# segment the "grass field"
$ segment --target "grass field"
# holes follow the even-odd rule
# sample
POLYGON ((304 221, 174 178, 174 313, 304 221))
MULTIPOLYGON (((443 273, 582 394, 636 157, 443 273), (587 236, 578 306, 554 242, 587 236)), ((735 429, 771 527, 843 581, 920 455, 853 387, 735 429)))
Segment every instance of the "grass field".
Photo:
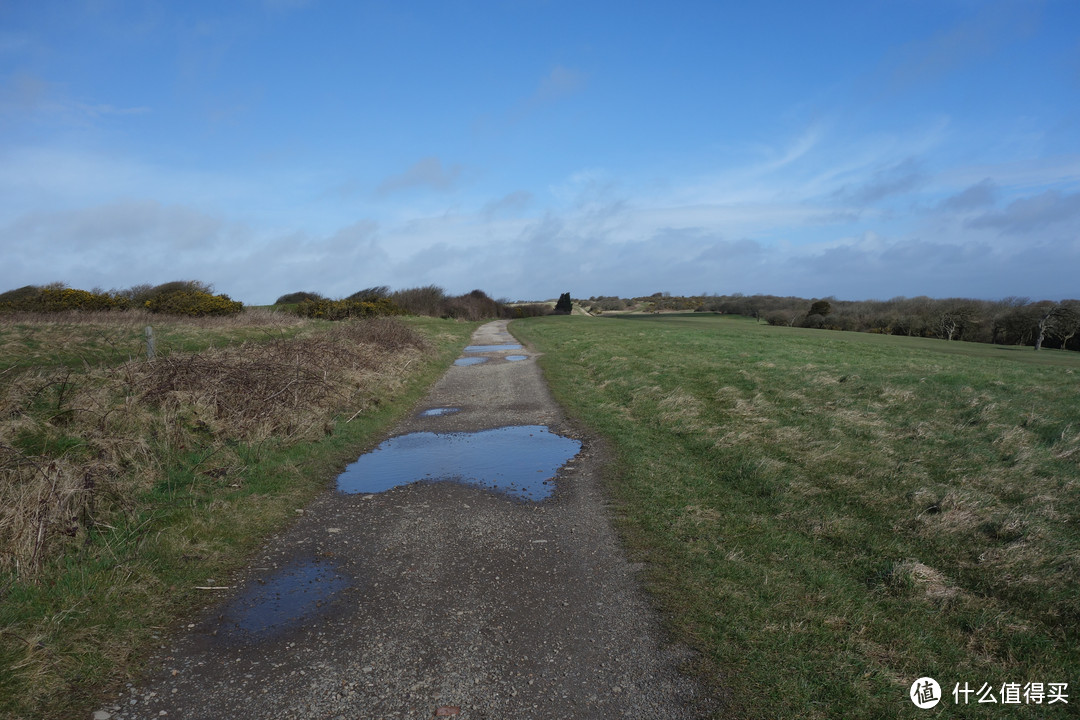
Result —
POLYGON ((771 327, 728 316, 666 316, 609 318, 542 318, 514 321, 510 330, 546 353, 540 361, 559 401, 581 421, 610 440, 616 456, 609 478, 629 552, 648 563, 648 584, 676 635, 701 652, 698 671, 725 703, 720 718, 917 717, 921 712, 908 700, 909 685, 922 675, 938 679, 946 698, 934 713, 950 717, 1074 717, 1080 694, 1080 354, 939 341, 771 327), (1000 705, 1004 683, 1069 683, 1069 705, 1000 705), (987 682, 1000 704, 955 703, 952 690, 966 682, 977 691, 987 682))
POLYGON ((85 718, 103 697, 137 669, 149 646, 181 615, 203 601, 196 587, 227 577, 268 534, 284 526, 352 460, 416 402, 459 353, 477 324, 424 318, 332 324, 261 313, 200 321, 154 319, 159 356, 152 364, 142 359, 145 319, 125 316, 12 318, 0 323, 0 718, 85 718))

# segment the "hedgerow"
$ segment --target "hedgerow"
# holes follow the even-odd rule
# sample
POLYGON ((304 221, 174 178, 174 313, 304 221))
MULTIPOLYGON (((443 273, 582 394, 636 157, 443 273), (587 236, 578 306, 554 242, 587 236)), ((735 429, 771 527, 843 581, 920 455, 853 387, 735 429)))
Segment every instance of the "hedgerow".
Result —
POLYGON ((377 299, 367 300, 347 299, 333 300, 326 299, 312 300, 304 300, 298 304, 295 310, 300 316, 330 320, 342 320, 350 318, 357 318, 404 314, 403 310, 388 298, 382 297, 377 299))
POLYGON ((213 294, 211 286, 195 281, 178 281, 155 286, 138 286, 125 290, 99 291, 70 288, 58 283, 45 286, 26 286, 0 294, 0 312, 81 312, 121 311, 133 308, 144 308, 154 313, 188 316, 217 316, 237 314, 243 310, 243 304, 224 294, 213 294))
POLYGON ((118 293, 89 291, 53 285, 42 287, 28 286, 0 294, 0 311, 60 312, 67 311, 103 311, 127 309, 130 303, 128 298, 118 293))

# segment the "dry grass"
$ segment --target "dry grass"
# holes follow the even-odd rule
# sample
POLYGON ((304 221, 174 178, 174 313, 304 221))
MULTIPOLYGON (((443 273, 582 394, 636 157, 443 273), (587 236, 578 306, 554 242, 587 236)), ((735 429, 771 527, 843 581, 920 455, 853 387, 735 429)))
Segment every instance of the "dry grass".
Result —
POLYGON ((332 431, 331 417, 343 410, 359 413, 400 384, 403 370, 424 351, 424 339, 397 320, 380 318, 338 325, 325 332, 190 353, 177 353, 152 361, 131 361, 77 372, 65 367, 9 372, 0 382, 0 571, 14 571, 20 578, 35 573, 45 560, 85 537, 87 533, 130 505, 130 498, 163 478, 162 458, 194 448, 207 448, 198 470, 220 477, 238 476, 244 463, 230 454, 229 445, 238 442, 311 440, 332 431))

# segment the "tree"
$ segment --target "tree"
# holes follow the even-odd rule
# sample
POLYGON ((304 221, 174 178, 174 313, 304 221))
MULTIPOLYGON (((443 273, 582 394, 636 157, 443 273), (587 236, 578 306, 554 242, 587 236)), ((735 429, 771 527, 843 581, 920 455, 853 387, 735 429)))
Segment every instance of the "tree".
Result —
POLYGON ((1062 303, 1063 311, 1052 325, 1050 329, 1051 335, 1061 342, 1061 349, 1065 350, 1070 340, 1080 332, 1080 301, 1072 300, 1067 300, 1062 303))
POLYGON ((1038 332, 1035 344, 1035 351, 1040 350, 1047 334, 1062 340, 1062 348, 1076 332, 1077 315, 1074 309, 1062 303, 1043 305, 1038 322, 1038 332))
POLYGON ((572 311, 572 301, 569 292, 561 294, 555 306, 555 312, 561 314, 570 314, 572 311))

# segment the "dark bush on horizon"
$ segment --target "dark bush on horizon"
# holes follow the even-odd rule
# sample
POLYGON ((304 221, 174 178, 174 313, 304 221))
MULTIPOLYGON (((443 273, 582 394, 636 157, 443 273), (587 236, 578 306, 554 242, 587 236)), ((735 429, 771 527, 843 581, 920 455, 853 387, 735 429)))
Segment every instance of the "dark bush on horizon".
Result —
POLYGON ((474 321, 492 318, 511 317, 511 310, 503 303, 490 298, 484 291, 478 289, 463 295, 444 300, 441 310, 441 317, 474 321))
POLYGON ((346 297, 345 300, 350 300, 368 302, 374 302, 389 297, 391 294, 388 286, 372 286, 358 291, 346 297))
POLYGON ((274 305, 287 305, 296 304, 308 300, 319 300, 326 299, 318 292, 298 291, 283 295, 275 300, 274 305))
POLYGON ((436 285, 425 286, 395 291, 390 294, 391 300, 409 314, 441 317, 443 305, 447 298, 445 291, 436 285))
POLYGON ((302 301, 296 306, 295 311, 300 316, 318 319, 335 320, 344 320, 352 318, 359 318, 396 315, 404 314, 404 311, 388 298, 385 297, 369 301, 345 298, 337 300, 323 299, 302 301))

